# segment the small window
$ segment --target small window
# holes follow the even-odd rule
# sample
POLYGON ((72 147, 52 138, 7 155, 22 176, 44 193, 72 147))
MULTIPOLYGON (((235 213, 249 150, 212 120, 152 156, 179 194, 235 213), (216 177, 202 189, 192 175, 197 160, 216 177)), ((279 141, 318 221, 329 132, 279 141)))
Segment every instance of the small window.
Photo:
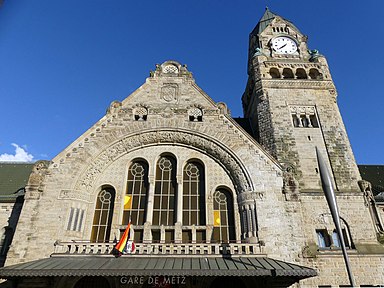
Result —
POLYGON ((293 79, 294 77, 292 70, 288 68, 284 68, 283 71, 283 78, 286 79, 293 79))
POLYGON ((335 229, 332 234, 332 236, 333 246, 336 247, 341 248, 341 245, 339 237, 335 229))
POLYGON ((269 72, 269 73, 271 77, 271 78, 276 79, 282 78, 281 77, 279 70, 276 68, 271 68, 269 72))
POLYGON ((309 122, 307 117, 305 116, 307 115, 300 115, 301 126, 304 127, 309 127, 309 122))
POLYGON ((317 128, 319 127, 318 121, 317 120, 316 115, 311 115, 309 116, 310 120, 310 125, 311 123, 312 127, 317 128))
POLYGON ((296 71, 296 78, 299 79, 307 79, 307 75, 305 70, 302 68, 298 68, 296 71))
POLYGON ((203 113, 201 109, 197 108, 193 108, 188 111, 189 121, 197 122, 201 122, 202 120, 203 113))
POLYGON ((294 127, 314 128, 318 128, 319 127, 319 123, 316 114, 316 108, 313 106, 291 106, 290 109, 291 111, 292 123, 294 127))
POLYGON ((292 114, 292 120, 294 127, 300 127, 300 121, 299 117, 295 114, 292 114))
POLYGON ((329 248, 331 245, 330 239, 328 233, 326 229, 317 229, 316 231, 318 243, 319 248, 329 248))
POLYGON ((311 68, 313 69, 310 69, 309 73, 309 77, 312 79, 317 80, 321 79, 321 75, 319 71, 317 69, 311 68))
POLYGON ((146 107, 140 106, 142 107, 135 108, 133 113, 134 115, 134 119, 137 121, 146 121, 147 119, 148 111, 146 107))

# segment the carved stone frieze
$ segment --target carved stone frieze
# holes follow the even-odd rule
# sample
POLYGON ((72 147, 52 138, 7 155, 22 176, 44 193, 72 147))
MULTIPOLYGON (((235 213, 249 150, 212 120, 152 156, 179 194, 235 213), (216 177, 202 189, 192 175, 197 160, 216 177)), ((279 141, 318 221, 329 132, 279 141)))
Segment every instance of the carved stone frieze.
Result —
POLYGON ((274 80, 276 79, 265 79, 262 81, 257 81, 255 84, 255 89, 258 90, 262 88, 285 88, 308 89, 335 89, 334 85, 332 81, 322 80, 307 80, 293 79, 295 80, 280 79, 274 80))
POLYGON ((321 67, 319 64, 315 63, 287 63, 277 62, 279 63, 266 61, 263 63, 266 68, 275 67, 284 68, 282 67, 297 68, 312 68, 321 69, 321 67))
POLYGON ((241 163, 233 154, 230 150, 212 140, 202 136, 185 132, 168 130, 154 131, 145 133, 132 135, 120 140, 103 150, 91 163, 80 176, 75 187, 76 190, 85 190, 89 191, 97 178, 102 172, 111 162, 129 152, 138 148, 148 145, 156 145, 159 143, 178 143, 184 145, 188 145, 200 150, 214 158, 227 170, 233 181, 239 193, 250 190, 252 186, 251 182, 241 163))
POLYGON ((65 190, 61 190, 58 198, 61 199, 79 200, 82 201, 86 202, 90 202, 90 194, 82 191, 71 190, 67 190, 63 189, 65 190))

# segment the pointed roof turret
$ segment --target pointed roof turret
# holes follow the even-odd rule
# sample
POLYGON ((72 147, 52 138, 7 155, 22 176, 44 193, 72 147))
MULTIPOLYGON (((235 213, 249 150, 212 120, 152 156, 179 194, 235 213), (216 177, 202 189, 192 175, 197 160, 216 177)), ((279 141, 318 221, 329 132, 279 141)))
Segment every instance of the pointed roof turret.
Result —
POLYGON ((288 20, 276 14, 269 10, 269 9, 266 5, 266 7, 265 11, 263 15, 256 26, 251 33, 251 35, 255 35, 257 36, 262 32, 263 32, 268 25, 277 17, 279 17, 286 21, 296 29, 298 30, 291 21, 288 20))
POLYGON ((277 15, 270 11, 268 7, 266 6, 265 12, 254 29, 251 34, 256 34, 256 35, 262 32, 272 21, 277 15))

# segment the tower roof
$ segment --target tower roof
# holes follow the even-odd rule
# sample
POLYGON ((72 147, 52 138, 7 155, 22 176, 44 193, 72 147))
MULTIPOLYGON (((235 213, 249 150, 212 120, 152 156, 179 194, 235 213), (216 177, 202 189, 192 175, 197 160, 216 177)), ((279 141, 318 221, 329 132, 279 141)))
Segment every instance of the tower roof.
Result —
POLYGON ((295 29, 297 29, 292 22, 270 11, 268 7, 267 6, 263 15, 256 26, 251 33, 252 35, 256 35, 256 36, 265 30, 265 28, 276 18, 274 17, 279 17, 290 23, 295 29))

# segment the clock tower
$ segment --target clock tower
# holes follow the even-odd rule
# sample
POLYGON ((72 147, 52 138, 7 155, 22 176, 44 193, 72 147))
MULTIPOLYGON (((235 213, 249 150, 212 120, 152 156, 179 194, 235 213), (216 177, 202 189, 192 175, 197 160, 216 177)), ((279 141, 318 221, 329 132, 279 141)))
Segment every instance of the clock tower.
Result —
POLYGON ((335 187, 337 191, 359 191, 357 181, 361 179, 358 170, 346 131, 337 104, 337 93, 325 57, 316 50, 308 50, 307 39, 293 23, 273 13, 267 7, 264 14, 249 36, 248 79, 246 90, 242 98, 244 117, 249 118, 257 139, 282 165, 289 180, 285 184, 292 191, 317 191, 321 189, 318 167, 316 158, 315 147, 319 148, 328 165, 333 177, 335 187))

